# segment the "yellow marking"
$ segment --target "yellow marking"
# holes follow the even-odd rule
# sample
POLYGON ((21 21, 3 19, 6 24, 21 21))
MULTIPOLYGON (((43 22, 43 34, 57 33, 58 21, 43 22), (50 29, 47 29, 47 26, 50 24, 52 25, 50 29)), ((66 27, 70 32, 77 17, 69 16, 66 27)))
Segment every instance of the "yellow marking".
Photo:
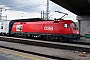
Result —
POLYGON ((10 54, 17 55, 15 56, 20 56, 25 58, 29 58, 33 60, 40 60, 40 59, 29 57, 31 56, 24 56, 23 54, 19 54, 12 52, 7 51, 5 50, 0 50, 0 52, 4 52, 10 54))

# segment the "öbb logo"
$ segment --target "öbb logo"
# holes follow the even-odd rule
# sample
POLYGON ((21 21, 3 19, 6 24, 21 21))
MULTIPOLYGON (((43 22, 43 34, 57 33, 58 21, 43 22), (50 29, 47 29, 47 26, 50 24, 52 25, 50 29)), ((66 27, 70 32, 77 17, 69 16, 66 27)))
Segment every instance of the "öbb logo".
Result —
POLYGON ((52 26, 46 26, 45 25, 44 30, 51 30, 52 32, 53 28, 52 26))

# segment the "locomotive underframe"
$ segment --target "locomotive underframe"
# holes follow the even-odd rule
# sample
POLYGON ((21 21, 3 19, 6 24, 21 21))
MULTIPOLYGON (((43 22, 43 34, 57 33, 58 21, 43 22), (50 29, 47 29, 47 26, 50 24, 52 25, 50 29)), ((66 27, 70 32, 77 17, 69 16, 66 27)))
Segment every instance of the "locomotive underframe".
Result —
POLYGON ((24 38, 29 37, 42 38, 53 40, 61 40, 59 39, 63 40, 61 39, 66 40, 77 39, 75 40, 79 39, 80 39, 80 38, 79 34, 53 34, 41 33, 35 33, 31 32, 33 33, 23 32, 25 33, 19 32, 11 32, 11 35, 18 37, 26 37, 24 38))

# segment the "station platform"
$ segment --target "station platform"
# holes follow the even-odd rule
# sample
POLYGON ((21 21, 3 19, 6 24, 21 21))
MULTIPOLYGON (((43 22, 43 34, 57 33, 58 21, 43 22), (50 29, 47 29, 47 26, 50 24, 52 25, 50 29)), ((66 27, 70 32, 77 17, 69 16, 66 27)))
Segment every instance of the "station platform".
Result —
POLYGON ((30 54, 28 54, 24 53, 11 50, 2 48, 0 48, 0 60, 52 60, 52 59, 38 56, 30 54))

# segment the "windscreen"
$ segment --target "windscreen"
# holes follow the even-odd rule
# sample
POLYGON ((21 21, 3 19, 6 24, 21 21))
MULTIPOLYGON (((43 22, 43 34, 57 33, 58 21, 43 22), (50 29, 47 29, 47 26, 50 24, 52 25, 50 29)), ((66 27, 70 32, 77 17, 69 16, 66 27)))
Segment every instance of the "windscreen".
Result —
POLYGON ((78 30, 78 29, 75 23, 73 22, 71 23, 73 28, 76 30, 78 30))

